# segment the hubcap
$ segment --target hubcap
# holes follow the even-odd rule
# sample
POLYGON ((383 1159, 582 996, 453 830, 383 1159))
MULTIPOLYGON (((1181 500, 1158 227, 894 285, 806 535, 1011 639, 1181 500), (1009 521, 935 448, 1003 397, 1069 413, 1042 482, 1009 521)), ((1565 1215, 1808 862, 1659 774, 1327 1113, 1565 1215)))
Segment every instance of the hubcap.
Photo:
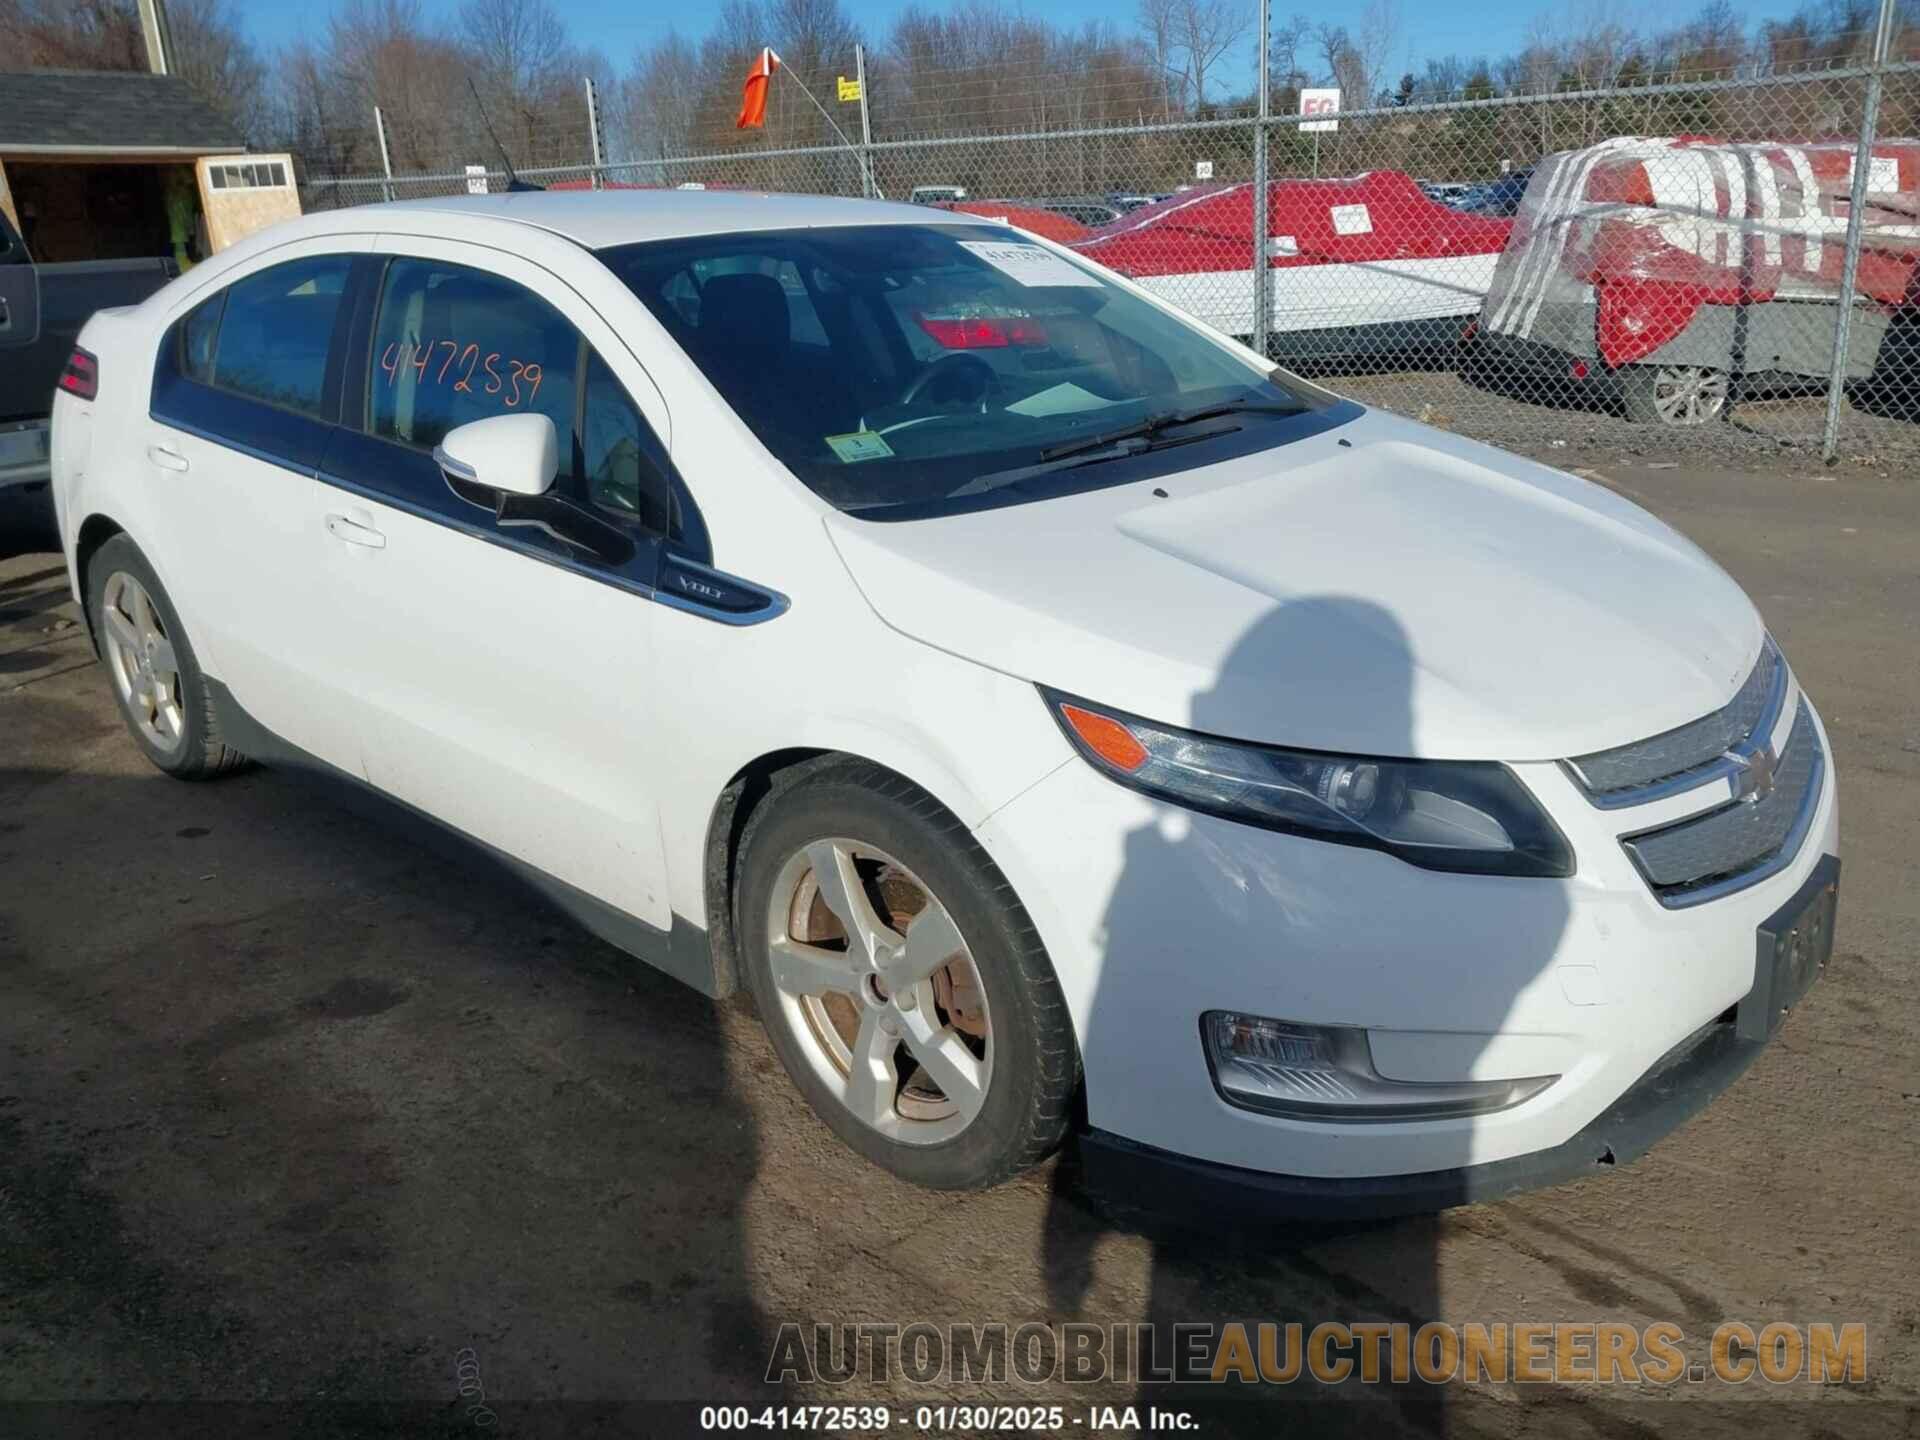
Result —
POLYGON ((994 1060, 989 1005, 968 945, 946 908, 912 872, 873 846, 845 838, 820 839, 789 857, 776 880, 768 911, 769 967, 779 998, 780 1021, 798 1041, 807 1061, 843 1106, 864 1124, 901 1144, 926 1145, 950 1140, 970 1125, 985 1101, 994 1060))
POLYGON ((148 592, 137 578, 121 570, 110 576, 103 591, 101 623, 105 651, 119 699, 141 734, 162 752, 176 751, 184 741, 184 716, 181 708, 179 670, 174 648, 148 592))
POLYGON ((1688 427, 1703 424, 1715 418, 1725 407, 1729 385, 1726 373, 1712 368, 1695 366, 1668 366, 1657 370, 1654 383, 1654 407, 1662 422, 1673 427, 1688 427))

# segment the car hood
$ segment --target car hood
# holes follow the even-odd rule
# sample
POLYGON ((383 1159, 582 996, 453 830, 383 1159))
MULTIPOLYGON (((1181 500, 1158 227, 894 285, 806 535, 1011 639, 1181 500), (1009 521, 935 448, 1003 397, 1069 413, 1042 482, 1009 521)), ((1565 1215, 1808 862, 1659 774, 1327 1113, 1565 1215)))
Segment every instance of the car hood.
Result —
POLYGON ((834 544, 872 607, 889 626, 954 655, 1142 717, 1240 739, 1362 754, 1526 761, 1582 754, 1658 734, 1726 704, 1758 656, 1763 626, 1748 598, 1699 548, 1621 497, 1564 473, 1397 418, 1369 412, 1353 422, 1291 444, 1151 481, 934 520, 874 523, 835 513, 827 522, 834 544))

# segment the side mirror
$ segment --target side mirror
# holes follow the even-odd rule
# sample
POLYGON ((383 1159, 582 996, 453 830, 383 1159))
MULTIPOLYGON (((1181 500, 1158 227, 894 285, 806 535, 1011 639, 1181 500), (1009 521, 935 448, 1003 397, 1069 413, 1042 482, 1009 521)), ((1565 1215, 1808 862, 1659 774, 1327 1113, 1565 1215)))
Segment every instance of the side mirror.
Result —
POLYGON ((432 456, 450 482, 479 487, 505 495, 540 496, 549 490, 558 472, 558 440, 552 420, 544 414, 524 413, 489 417, 458 426, 446 434, 432 456))

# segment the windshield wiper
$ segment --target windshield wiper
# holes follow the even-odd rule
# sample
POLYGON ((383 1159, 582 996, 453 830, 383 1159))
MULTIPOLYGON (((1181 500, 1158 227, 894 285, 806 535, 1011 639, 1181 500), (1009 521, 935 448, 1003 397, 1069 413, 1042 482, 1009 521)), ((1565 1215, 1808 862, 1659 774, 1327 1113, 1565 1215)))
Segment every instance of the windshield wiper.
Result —
POLYGON ((968 497, 1007 486, 1048 473, 1094 465, 1113 460, 1129 458, 1214 438, 1237 431, 1238 426, 1211 428, 1198 433, 1156 438, 1138 436, 1131 431, 1121 441, 1103 442, 1106 448, 1094 452, 1079 444, 1068 447, 1068 453, 1056 455, 1053 459, 1013 469, 979 475, 949 493, 947 499, 968 497))
POLYGON ((1216 427, 1194 434, 1166 435, 1162 432, 1192 423, 1243 413, 1291 416, 1303 413, 1304 407, 1265 401, 1244 400, 1152 415, 1128 426, 1039 451, 1039 463, 977 476, 948 494, 949 499, 968 497, 1024 481, 1047 473, 1126 458, 1209 439, 1238 430, 1237 426, 1216 427))
POLYGON ((1254 400, 1238 400, 1185 410, 1169 411, 1149 415, 1134 423, 1076 441, 1067 442, 1041 450, 1036 458, 1043 463, 1113 446, 1135 439, 1151 439, 1161 431, 1177 426, 1232 414, 1257 413, 1287 416, 1301 413, 1301 406, 1254 400))

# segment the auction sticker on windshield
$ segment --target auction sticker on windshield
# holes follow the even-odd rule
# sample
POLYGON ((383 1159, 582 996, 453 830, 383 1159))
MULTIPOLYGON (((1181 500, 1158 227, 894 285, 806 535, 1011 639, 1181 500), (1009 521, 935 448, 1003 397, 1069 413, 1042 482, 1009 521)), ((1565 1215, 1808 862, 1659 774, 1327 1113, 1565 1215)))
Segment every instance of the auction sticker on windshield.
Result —
POLYGON ((1099 287, 1102 283, 1099 279, 1040 246, 1016 243, 961 241, 960 246, 1016 280, 1025 287, 1070 286, 1099 287))
POLYGON ((825 441, 843 463, 855 463, 863 461, 890 457, 895 453, 879 433, 868 431, 860 431, 824 437, 825 441))

